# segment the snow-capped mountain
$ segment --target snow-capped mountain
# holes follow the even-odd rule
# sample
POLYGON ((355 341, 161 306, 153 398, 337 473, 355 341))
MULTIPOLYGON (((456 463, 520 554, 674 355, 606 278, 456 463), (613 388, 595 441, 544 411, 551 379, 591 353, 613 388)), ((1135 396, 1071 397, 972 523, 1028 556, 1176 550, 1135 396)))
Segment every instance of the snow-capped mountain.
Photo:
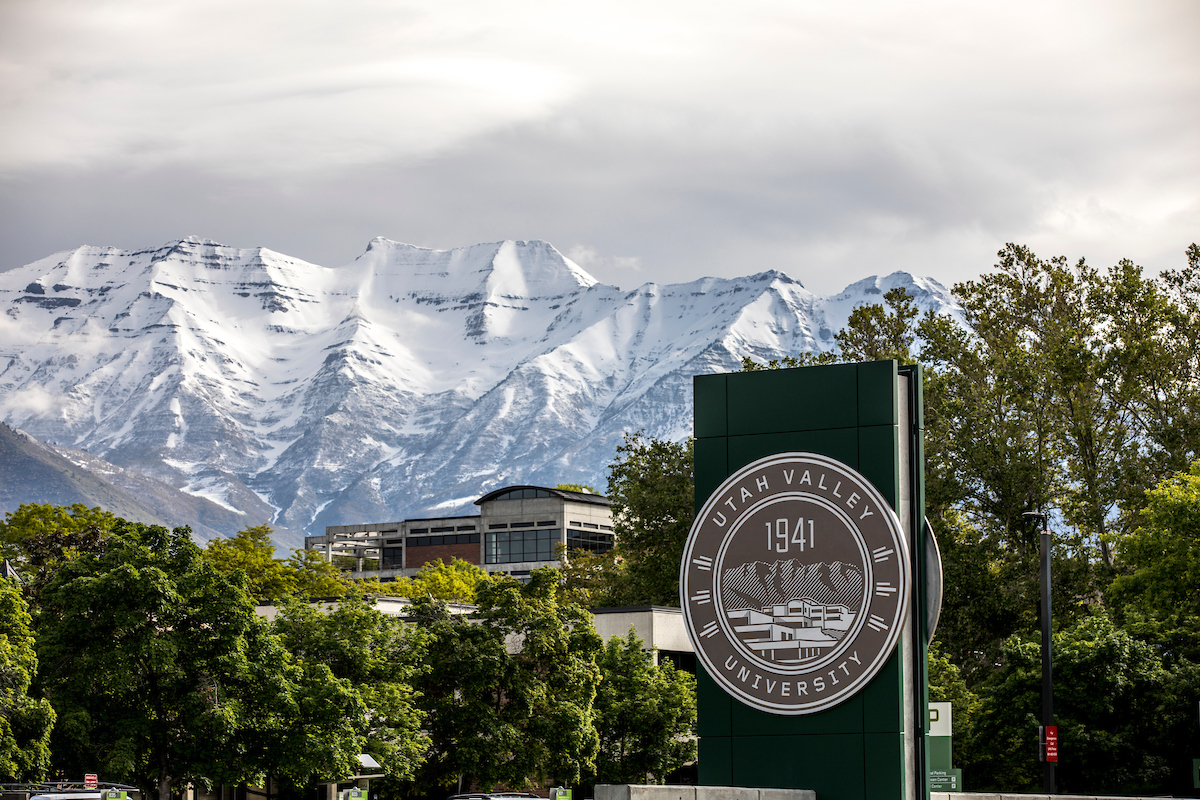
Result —
POLYGON ((762 360, 829 347, 855 304, 880 301, 885 290, 904 285, 923 309, 954 313, 954 301, 940 283, 902 273, 860 281, 833 298, 819 299, 781 271, 624 291, 598 282, 545 241, 509 241, 438 251, 376 238, 356 261, 342 267, 325 268, 261 248, 243 250, 191 237, 148 251, 81 246, 0 275, 0 419, 41 439, 80 449, 243 513, 251 525, 266 519, 287 532, 323 532, 324 525, 463 512, 484 492, 509 483, 605 485, 606 470, 624 431, 643 429, 655 437, 679 439, 691 434, 691 377, 697 374, 737 369, 744 355, 762 360))

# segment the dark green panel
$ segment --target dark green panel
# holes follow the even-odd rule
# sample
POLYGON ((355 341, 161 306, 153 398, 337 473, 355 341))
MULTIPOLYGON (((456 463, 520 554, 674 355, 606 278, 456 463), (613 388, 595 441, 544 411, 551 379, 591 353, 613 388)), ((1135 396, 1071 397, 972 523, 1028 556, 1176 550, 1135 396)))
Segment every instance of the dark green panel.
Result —
POLYGON ((897 362, 889 360, 863 363, 856 365, 858 377, 857 422, 858 426, 896 425, 898 421, 897 414, 897 362))
POLYGON ((883 733, 867 734, 862 737, 865 765, 865 796, 874 800, 901 800, 905 797, 904 758, 904 738, 902 734, 883 733))
POLYGON ((727 455, 729 439, 722 437, 709 439, 697 439, 694 444, 694 486, 695 508, 697 513, 707 499, 730 473, 727 455))
POLYGON ((733 781, 732 739, 728 737, 701 737, 698 743, 698 783, 703 786, 729 786, 736 785, 733 781))
POLYGON ((729 438, 728 468, 730 473, 759 458, 783 452, 794 451, 811 452, 837 459, 855 468, 859 459, 859 428, 796 432, 733 437, 729 438))
POLYGON ((708 437, 722 437, 727 435, 726 385, 728 376, 724 374, 694 376, 694 434, 697 439, 708 437))
POLYGON ((731 707, 736 701, 709 677, 701 663, 696 664, 698 719, 698 735, 702 737, 710 736, 727 737, 731 734, 731 707))
POLYGON ((927 765, 928 769, 948 770, 953 768, 952 749, 952 737, 946 736, 932 736, 926 738, 927 765))
POLYGON ((826 734, 859 733, 863 731, 863 705, 860 693, 829 710, 818 713, 793 717, 769 714, 752 708, 736 700, 731 703, 732 719, 732 733, 736 736, 800 734, 826 734))
POLYGON ((874 485, 884 496, 894 510, 897 506, 897 499, 899 487, 898 463, 899 455, 897 426, 877 426, 858 429, 859 435, 859 455, 856 469, 874 485))
POLYGON ((731 785, 770 788, 797 788, 814 790, 820 800, 891 800, 887 795, 871 795, 865 791, 863 735, 859 734, 756 737, 733 737, 732 744, 733 771, 731 785))
POLYGON ((819 367, 730 374, 727 386, 728 432, 730 436, 787 431, 853 427, 857 425, 857 365, 848 364, 819 367))
POLYGON ((904 705, 903 700, 903 667, 901 655, 901 648, 898 644, 894 651, 882 669, 858 695, 863 704, 863 730, 870 732, 902 732, 904 727, 903 722, 904 705))

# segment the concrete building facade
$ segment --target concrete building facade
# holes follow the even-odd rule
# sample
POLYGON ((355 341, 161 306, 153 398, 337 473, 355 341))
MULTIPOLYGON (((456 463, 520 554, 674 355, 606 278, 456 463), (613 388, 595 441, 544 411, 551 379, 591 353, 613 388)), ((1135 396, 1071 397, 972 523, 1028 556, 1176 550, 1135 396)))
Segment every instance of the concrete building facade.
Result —
POLYGON ((473 516, 410 519, 401 521, 327 527, 325 535, 305 537, 305 548, 323 551, 327 559, 345 564, 354 578, 376 578, 383 582, 411 576, 426 564, 458 558, 482 567, 490 573, 505 573, 521 578, 537 567, 557 565, 556 546, 602 553, 613 546, 610 500, 600 495, 534 486, 510 486, 491 492, 475 501, 481 512, 473 516))

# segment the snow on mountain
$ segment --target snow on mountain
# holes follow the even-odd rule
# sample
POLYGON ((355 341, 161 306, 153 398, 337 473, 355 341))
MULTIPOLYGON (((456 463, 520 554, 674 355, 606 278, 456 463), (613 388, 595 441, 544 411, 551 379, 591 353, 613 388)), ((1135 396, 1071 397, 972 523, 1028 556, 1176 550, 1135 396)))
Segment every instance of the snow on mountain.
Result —
POLYGON ((677 440, 691 434, 691 376, 736 369, 745 355, 762 360, 829 347, 854 306, 903 284, 923 309, 954 313, 953 299, 937 282, 901 273, 860 281, 833 298, 817 298, 784 273, 769 271, 737 279, 706 278, 678 285, 647 284, 628 292, 598 282, 545 241, 509 241, 438 251, 376 238, 356 261, 338 268, 321 267, 262 248, 239 249, 192 237, 151 250, 82 247, 0 274, 0 419, 42 439, 78 448, 249 516, 267 515, 282 532, 323 531, 324 525, 468 510, 475 497, 509 482, 605 484, 606 469, 624 432, 634 430, 677 440))

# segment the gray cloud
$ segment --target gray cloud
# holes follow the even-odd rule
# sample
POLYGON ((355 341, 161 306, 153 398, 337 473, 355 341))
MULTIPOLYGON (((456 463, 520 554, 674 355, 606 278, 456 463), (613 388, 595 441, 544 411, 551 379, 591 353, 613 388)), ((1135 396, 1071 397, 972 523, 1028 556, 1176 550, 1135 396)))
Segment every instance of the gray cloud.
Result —
POLYGON ((1154 269, 1178 265, 1183 248, 1200 234, 1200 60, 1194 47, 1200 16, 1193 3, 1016 3, 986 10, 941 1, 844 8, 796 2, 616 4, 586 11, 563 4, 300 2, 283 6, 222 2, 165 4, 117 0, 81 5, 48 1, 0 6, 0 219, 0 270, 84 243, 142 247, 193 233, 241 246, 265 246, 327 265, 348 262, 377 234, 438 248, 506 238, 544 238, 579 257, 600 280, 626 286, 779 268, 824 293, 870 273, 906 269, 950 282, 979 274, 1005 241, 1024 241, 1045 254, 1084 255, 1100 266, 1128 256, 1154 269))

